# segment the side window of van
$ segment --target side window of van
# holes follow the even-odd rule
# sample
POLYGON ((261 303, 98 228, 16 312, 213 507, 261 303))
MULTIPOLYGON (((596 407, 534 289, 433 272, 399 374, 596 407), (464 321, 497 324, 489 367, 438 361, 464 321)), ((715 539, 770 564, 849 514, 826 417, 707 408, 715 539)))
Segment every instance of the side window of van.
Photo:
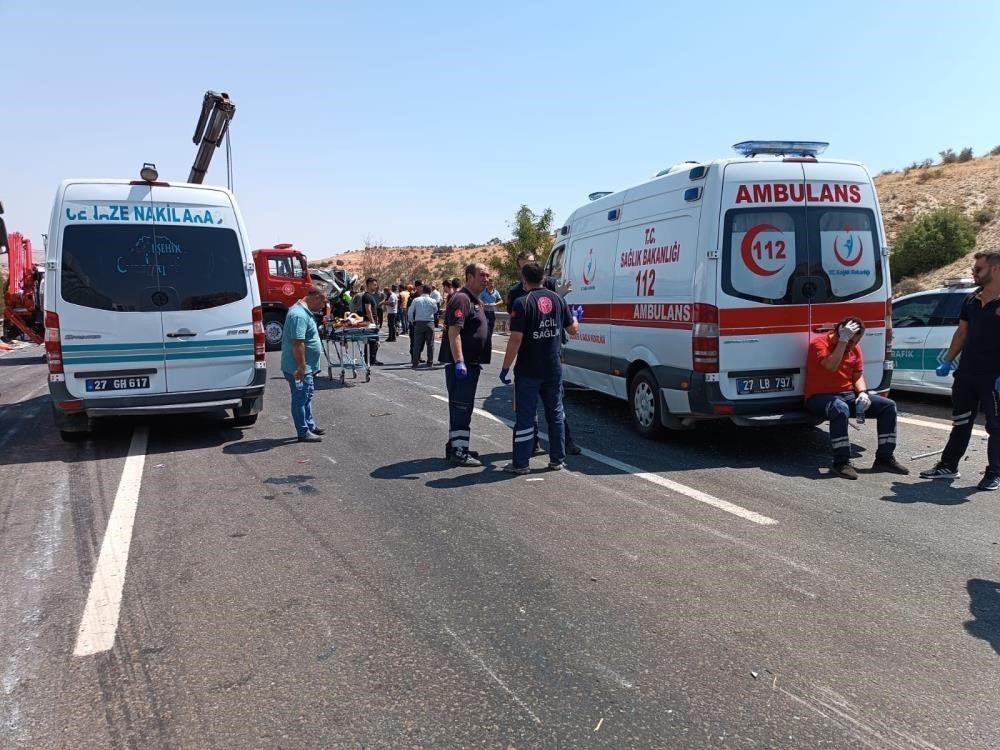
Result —
POLYGON ((548 258, 545 267, 545 274, 551 276, 558 280, 563 278, 563 268, 565 253, 565 243, 553 249, 548 258))
MULTIPOLYGON (((928 294, 906 300, 893 304, 892 315, 893 328, 927 327, 931 325, 932 317, 939 304, 941 295, 933 294, 928 294)), ((952 295, 960 298, 960 295, 952 295)))
POLYGON ((82 224, 65 227, 60 277, 61 297, 67 302, 85 307, 122 312, 149 312, 206 309, 231 303, 244 298, 248 292, 245 264, 236 233, 232 229, 194 226, 156 226, 144 224, 82 224))

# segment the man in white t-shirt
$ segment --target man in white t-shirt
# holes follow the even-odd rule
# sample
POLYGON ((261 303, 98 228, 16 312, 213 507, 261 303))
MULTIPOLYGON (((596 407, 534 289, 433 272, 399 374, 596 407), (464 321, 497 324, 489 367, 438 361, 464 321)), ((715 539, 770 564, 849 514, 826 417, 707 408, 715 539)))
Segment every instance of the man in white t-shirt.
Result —
POLYGON ((389 291, 384 302, 386 312, 388 319, 388 333, 387 342, 395 341, 397 335, 396 324, 398 312, 399 297, 398 296, 398 285, 393 285, 389 291))
POLYGON ((440 322, 440 309, 443 299, 441 294, 436 287, 432 286, 432 290, 428 296, 438 305, 439 311, 435 316, 434 323, 434 327, 437 328, 440 322))

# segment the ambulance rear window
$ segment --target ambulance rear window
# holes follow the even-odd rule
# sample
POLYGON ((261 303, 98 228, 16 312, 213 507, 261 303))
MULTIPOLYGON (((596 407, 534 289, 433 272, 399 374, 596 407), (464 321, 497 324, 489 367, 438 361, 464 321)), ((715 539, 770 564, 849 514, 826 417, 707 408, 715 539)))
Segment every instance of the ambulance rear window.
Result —
POLYGON ((802 304, 832 302, 855 299, 881 288, 883 281, 881 252, 874 213, 869 208, 810 207, 733 209, 726 213, 723 227, 722 290, 730 296, 772 304, 802 304))

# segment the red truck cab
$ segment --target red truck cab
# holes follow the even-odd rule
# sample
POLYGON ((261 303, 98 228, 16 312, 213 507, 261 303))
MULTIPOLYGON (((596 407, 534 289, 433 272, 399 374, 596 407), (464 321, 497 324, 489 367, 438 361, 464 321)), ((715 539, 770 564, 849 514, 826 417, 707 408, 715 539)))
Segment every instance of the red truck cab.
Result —
POLYGON ((280 243, 271 248, 253 250, 253 256, 262 304, 264 331, 267 349, 280 349, 285 319, 288 311, 297 300, 303 298, 312 284, 305 254, 293 248, 292 243, 280 243))

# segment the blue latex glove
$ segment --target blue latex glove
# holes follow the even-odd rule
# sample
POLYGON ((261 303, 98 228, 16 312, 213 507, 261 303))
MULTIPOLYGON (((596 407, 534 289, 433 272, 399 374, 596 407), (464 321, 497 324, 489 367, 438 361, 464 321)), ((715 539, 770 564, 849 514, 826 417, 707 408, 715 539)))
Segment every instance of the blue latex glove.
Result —
MULTIPOLYGON (((512 381, 509 377, 509 368, 501 368, 499 375, 499 380, 505 385, 511 385, 512 381)), ((1000 381, 1000 378, 997 380, 1000 381)))
POLYGON ((998 392, 1000 392, 1000 376, 998 376, 994 384, 994 390, 998 392))
POLYGON ((582 305, 578 305, 570 309, 573 317, 575 317, 578 322, 582 322, 584 315, 584 309, 582 305))
POLYGON ((468 370, 464 362, 460 360, 455 363, 455 374, 458 379, 465 379, 468 375, 468 370))
POLYGON ((935 372, 938 376, 943 377, 947 376, 950 372, 952 368, 952 361, 945 359, 938 366, 935 370, 935 372))

